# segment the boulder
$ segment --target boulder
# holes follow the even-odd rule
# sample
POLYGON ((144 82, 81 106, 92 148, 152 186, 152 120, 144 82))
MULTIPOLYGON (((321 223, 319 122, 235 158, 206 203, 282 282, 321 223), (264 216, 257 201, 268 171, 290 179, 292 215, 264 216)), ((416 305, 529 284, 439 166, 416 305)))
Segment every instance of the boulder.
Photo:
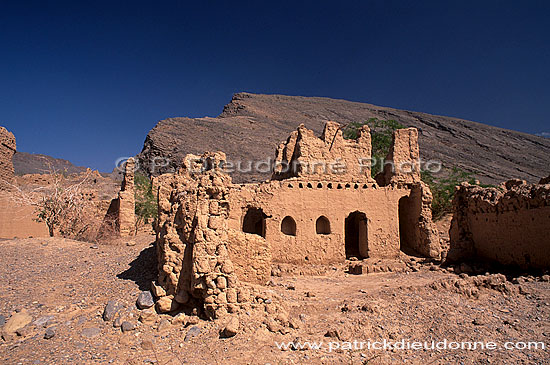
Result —
POLYGON ((9 318, 3 327, 3 332, 9 335, 11 334, 15 334, 17 330, 21 329, 27 325, 32 322, 32 318, 25 309, 24 309, 17 313, 16 313, 9 318))

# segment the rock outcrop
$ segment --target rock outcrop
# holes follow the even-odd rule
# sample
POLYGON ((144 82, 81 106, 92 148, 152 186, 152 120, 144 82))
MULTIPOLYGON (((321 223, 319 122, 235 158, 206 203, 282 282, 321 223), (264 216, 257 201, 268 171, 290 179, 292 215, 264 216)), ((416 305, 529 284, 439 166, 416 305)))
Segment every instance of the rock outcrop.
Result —
MULTIPOLYGON (((224 150, 229 161, 266 161, 272 158, 272 150, 302 123, 317 135, 322 133, 326 121, 330 120, 344 125, 351 122, 366 121, 370 118, 397 121, 406 126, 417 128, 421 160, 440 160, 446 168, 455 166, 473 173, 483 183, 495 184, 513 177, 519 177, 533 183, 548 174, 548 160, 550 156, 550 139, 459 119, 341 100, 325 98, 239 93, 224 108, 222 113, 216 118, 172 118, 160 121, 147 135, 142 151, 138 156, 141 167, 153 176, 175 171, 186 154, 202 154, 204 147, 204 141, 208 141, 209 150, 224 150)), ((231 173, 235 182, 263 181, 270 177, 271 171, 251 173, 231 173)))

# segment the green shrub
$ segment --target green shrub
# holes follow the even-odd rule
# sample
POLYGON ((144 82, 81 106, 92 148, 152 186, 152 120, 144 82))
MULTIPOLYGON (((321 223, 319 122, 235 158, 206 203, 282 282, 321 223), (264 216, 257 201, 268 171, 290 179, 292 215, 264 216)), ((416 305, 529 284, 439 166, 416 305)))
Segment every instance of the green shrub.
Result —
POLYGON ((405 126, 394 120, 380 120, 375 118, 371 118, 365 122, 350 122, 343 130, 343 135, 345 139, 357 139, 359 131, 364 124, 368 125, 371 130, 371 135, 372 151, 371 156, 373 160, 373 164, 371 166, 371 176, 374 178, 382 169, 384 162, 392 143, 393 133, 395 130, 405 128, 405 126))
POLYGON ((467 182, 474 185, 476 181, 472 173, 467 172, 453 166, 446 177, 435 178, 431 172, 423 170, 421 172, 421 179, 429 186, 433 196, 432 207, 432 213, 434 220, 439 219, 446 214, 452 212, 452 201, 455 191, 455 187, 463 182, 467 182))
POLYGON ((136 232, 141 225, 151 219, 156 219, 158 211, 157 206, 157 198, 153 191, 152 186, 151 179, 143 174, 136 173, 134 178, 135 190, 135 203, 136 225, 136 232))

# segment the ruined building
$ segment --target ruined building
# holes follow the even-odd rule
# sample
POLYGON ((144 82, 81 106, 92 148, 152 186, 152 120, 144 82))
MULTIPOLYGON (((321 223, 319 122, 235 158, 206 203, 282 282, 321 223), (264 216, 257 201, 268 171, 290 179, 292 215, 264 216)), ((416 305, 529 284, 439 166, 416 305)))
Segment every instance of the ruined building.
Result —
POLYGON ((258 303, 254 293, 245 283, 264 284, 268 281, 273 263, 324 264, 343 262, 348 258, 397 258, 402 251, 436 259, 440 254, 439 236, 431 220, 431 192, 420 180, 417 130, 413 128, 397 130, 388 157, 395 168, 387 167, 376 181, 370 176, 371 138, 368 126, 363 126, 355 140, 344 140, 340 124, 327 122, 320 138, 302 125, 277 149, 272 179, 263 183, 235 185, 224 169, 226 165, 224 152, 206 153, 201 156, 187 155, 177 173, 157 177, 159 213, 157 231, 157 246, 159 262, 158 284, 163 288, 161 296, 166 309, 193 302, 203 308, 208 316, 214 318, 258 303))
POLYGON ((0 190, 8 190, 14 182, 14 177, 13 156, 16 151, 16 141, 14 135, 5 128, 0 126, 0 190))
POLYGON ((113 230, 122 237, 134 236, 135 230, 135 204, 134 185, 135 163, 134 158, 129 158, 125 163, 123 180, 117 197, 112 200, 105 216, 101 231, 109 230, 113 230))
POLYGON ((511 180, 497 187, 484 188, 464 183, 457 188, 453 202, 453 217, 450 233, 450 249, 448 255, 448 261, 473 260, 494 262, 502 265, 518 267, 524 269, 550 269, 550 177, 541 180, 539 184, 529 184, 521 180, 511 180))

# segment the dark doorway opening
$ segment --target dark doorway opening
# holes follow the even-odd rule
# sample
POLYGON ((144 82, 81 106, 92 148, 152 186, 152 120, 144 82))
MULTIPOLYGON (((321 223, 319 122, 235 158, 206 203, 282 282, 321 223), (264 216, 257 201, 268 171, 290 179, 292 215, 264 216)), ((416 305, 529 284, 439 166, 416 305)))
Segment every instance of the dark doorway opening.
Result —
POLYGON ((363 212, 356 211, 351 213, 345 220, 345 248, 346 258, 354 257, 361 258, 366 258, 368 255, 368 221, 366 216, 363 212))
POLYGON ((399 225, 400 249, 403 252, 409 255, 416 255, 413 244, 415 240, 415 228, 418 224, 418 220, 419 212, 415 212, 412 198, 408 197, 402 197, 399 201, 398 213, 399 225))
POLYGON ((261 208, 249 207, 243 219, 243 223, 242 228, 243 232, 248 233, 256 234, 265 238, 265 220, 267 217, 261 208))

